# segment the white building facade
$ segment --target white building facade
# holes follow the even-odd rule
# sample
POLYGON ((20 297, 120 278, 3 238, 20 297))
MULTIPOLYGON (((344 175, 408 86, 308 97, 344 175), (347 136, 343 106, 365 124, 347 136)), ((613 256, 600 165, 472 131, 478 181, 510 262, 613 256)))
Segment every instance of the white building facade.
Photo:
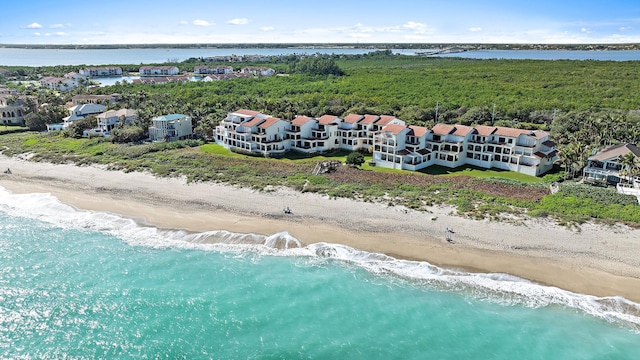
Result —
POLYGON ((191 138, 193 134, 192 119, 188 116, 181 114, 171 114, 152 118, 152 126, 149 127, 149 137, 151 141, 169 141, 182 140, 191 138))

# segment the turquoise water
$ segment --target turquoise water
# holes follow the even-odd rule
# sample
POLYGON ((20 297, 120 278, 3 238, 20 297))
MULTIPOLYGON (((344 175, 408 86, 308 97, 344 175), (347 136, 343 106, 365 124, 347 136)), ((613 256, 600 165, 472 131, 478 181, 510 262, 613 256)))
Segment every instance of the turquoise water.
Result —
POLYGON ((636 359, 640 353, 640 306, 620 298, 597 298, 537 285, 503 274, 472 274, 442 269, 423 263, 403 261, 327 243, 300 249, 294 247, 298 241, 283 233, 269 237, 218 232, 194 234, 145 227, 110 214, 78 211, 45 194, 14 195, 0 187, 0 358, 68 358, 305 359, 636 359))

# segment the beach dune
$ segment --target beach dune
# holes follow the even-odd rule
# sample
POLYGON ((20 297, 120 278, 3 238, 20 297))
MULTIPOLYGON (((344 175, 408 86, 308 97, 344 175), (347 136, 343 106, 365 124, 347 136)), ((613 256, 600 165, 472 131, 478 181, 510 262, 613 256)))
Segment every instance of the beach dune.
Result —
POLYGON ((473 220, 457 216, 452 207, 436 206, 424 211, 414 211, 405 208, 297 192, 289 189, 275 189, 259 191, 212 183, 188 183, 182 178, 158 178, 146 173, 111 171, 95 166, 56 165, 0 156, 0 167, 12 169, 12 174, 0 174, 0 186, 15 193, 49 193, 66 203, 81 209, 112 212, 161 228, 184 229, 196 232, 223 230, 240 233, 273 234, 286 231, 305 245, 320 242, 339 243, 370 252, 383 253, 397 258, 426 261, 438 266, 481 272, 505 273, 575 292, 600 296, 621 296, 640 303, 640 231, 623 225, 607 225, 585 224, 579 230, 566 228, 545 219, 519 219, 513 223, 473 220), (287 206, 292 210, 292 215, 282 212, 287 206))

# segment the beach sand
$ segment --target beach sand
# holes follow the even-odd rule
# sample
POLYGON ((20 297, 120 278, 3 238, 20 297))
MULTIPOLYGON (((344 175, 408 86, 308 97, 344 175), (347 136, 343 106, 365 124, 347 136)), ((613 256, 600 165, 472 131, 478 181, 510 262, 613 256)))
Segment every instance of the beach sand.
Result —
POLYGON ((146 173, 110 171, 94 166, 56 165, 0 156, 0 169, 11 168, 12 174, 0 174, 0 186, 16 193, 50 193, 66 203, 81 209, 116 213, 159 228, 184 229, 197 232, 217 230, 268 235, 286 231, 306 245, 318 242, 339 243, 370 252, 383 253, 397 258, 424 261, 443 267, 482 272, 505 273, 575 292, 600 296, 621 296, 640 303, 640 230, 621 225, 583 224, 579 230, 562 227, 548 220, 532 219, 519 219, 513 223, 474 220, 457 216, 453 208, 441 206, 432 207, 426 212, 379 204, 340 199, 283 189, 259 191, 211 183, 189 183, 179 178, 158 178, 146 173), (452 243, 447 242, 445 228, 453 228, 452 243), (292 215, 283 214, 284 207, 291 207, 292 215))

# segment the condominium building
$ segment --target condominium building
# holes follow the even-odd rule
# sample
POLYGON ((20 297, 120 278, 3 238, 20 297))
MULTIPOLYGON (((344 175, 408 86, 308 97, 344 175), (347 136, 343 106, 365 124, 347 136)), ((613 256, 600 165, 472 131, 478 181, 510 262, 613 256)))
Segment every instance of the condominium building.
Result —
POLYGON ((107 66, 105 67, 90 67, 84 68, 79 70, 79 73, 84 76, 102 77, 105 76, 122 76, 122 69, 119 67, 111 67, 107 66))
POLYGON ((372 152, 376 166, 416 171, 434 164, 452 168, 465 165, 508 170, 538 176, 550 170, 557 158, 555 143, 549 140, 549 133, 541 130, 527 130, 494 126, 475 126, 438 124, 430 129, 418 126, 406 126, 404 121, 390 115, 350 114, 342 118, 331 115, 324 115, 318 118, 299 116, 291 121, 276 119, 256 111, 241 109, 228 115, 215 129, 215 139, 217 143, 231 149, 240 149, 244 151, 268 155, 279 154, 289 150, 294 150, 307 153, 321 153, 337 149, 372 152), (274 146, 264 147, 266 130, 260 128, 266 124, 275 127, 268 132, 270 141, 274 146))

